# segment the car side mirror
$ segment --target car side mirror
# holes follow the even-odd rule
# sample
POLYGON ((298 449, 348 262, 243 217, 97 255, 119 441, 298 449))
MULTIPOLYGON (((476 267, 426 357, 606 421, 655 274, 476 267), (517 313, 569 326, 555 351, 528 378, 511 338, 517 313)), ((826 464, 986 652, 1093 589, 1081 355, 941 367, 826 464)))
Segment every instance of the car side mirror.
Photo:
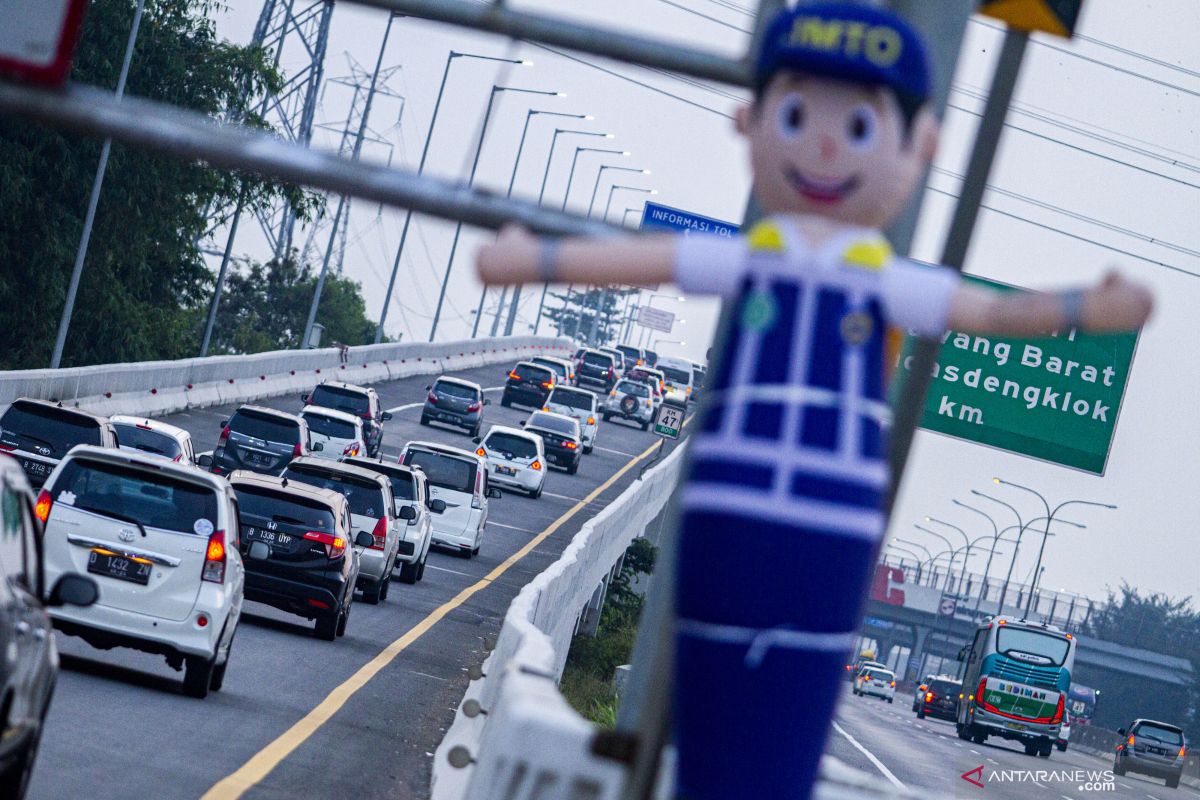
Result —
POLYGON ((65 605, 71 605, 83 607, 92 606, 99 598, 99 589, 97 583, 91 578, 75 573, 66 573, 61 576, 53 587, 45 604, 50 607, 59 607, 65 605))
POLYGON ((521 427, 525 427, 526 423, 526 421, 524 420, 522 420, 518 422, 518 425, 521 427))
POLYGON ((492 499, 498 499, 502 497, 502 494, 500 489, 494 487, 490 487, 487 491, 486 496, 492 499))
POLYGON ((300 398, 303 404, 307 405, 309 404, 310 394, 301 394, 300 398))
POLYGON ((389 421, 393 419, 393 414, 388 411, 383 411, 381 415, 381 421, 389 421))
POLYGON ((476 444, 481 444, 482 440, 482 438, 477 436, 472 438, 472 442, 476 444))
POLYGON ((220 424, 221 428, 223 429, 229 426, 230 420, 230 418, 224 418, 220 424))
POLYGON ((247 555, 250 560, 261 561, 268 560, 270 556, 270 547, 267 543, 259 541, 251 542, 247 555))
POLYGON ((399 518, 412 522, 416 520, 417 516, 417 512, 414 507, 406 505, 398 509, 398 514, 399 518))
POLYGON ((1117 731, 1120 736, 1125 736, 1127 732, 1125 728, 1121 727, 1117 729, 1117 731))
POLYGON ((312 444, 311 449, 315 452, 324 451, 324 444, 320 442, 312 444))
POLYGON ((960 662, 966 660, 966 655, 967 647, 965 646, 958 650, 956 657, 956 660, 960 662))
POLYGON ((214 464, 214 460, 212 455, 208 453, 203 453, 197 457, 196 462, 198 466, 205 468, 211 468, 214 464))
POLYGON ((491 403, 490 399, 486 398, 484 398, 482 402, 485 406, 490 404, 491 403))
POLYGON ((427 385, 425 388, 426 391, 431 391, 432 389, 432 385, 427 385))
POLYGON ((429 502, 429 509, 434 513, 441 514, 445 512, 446 508, 446 504, 444 500, 439 499, 435 499, 429 502))
POLYGON ((374 545, 374 538, 371 533, 364 531, 358 531, 355 537, 355 545, 361 547, 368 548, 374 545))

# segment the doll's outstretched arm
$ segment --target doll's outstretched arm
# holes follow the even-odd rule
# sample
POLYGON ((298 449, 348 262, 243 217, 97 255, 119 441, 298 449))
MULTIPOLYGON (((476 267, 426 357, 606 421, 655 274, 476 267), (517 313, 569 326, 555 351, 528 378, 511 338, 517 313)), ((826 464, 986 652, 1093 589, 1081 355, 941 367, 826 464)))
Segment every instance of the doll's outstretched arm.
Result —
POLYGON ((594 239, 584 238, 553 240, 536 237, 520 227, 510 226, 505 228, 495 243, 482 248, 477 258, 479 275, 486 284, 517 284, 543 282, 649 285, 672 282, 676 236, 626 236, 594 239))
POLYGON ((961 283, 951 300, 947 323, 949 328, 965 332, 989 333, 1022 336, 1072 328, 1094 331, 1120 331, 1135 330, 1147 320, 1153 308, 1152 295, 1143 285, 1127 281, 1115 273, 1109 273, 1099 285, 1089 289, 1043 294, 1001 293, 961 283))

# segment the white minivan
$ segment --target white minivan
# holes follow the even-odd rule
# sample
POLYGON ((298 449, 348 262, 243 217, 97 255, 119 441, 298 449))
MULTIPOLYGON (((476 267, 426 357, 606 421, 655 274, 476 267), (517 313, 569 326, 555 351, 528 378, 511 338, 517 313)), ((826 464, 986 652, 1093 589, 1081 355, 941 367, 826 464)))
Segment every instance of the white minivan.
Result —
POLYGON ((498 485, 520 490, 536 500, 541 496, 545 483, 547 468, 543 439, 538 435, 506 426, 493 425, 482 439, 474 439, 479 446, 475 453, 485 459, 489 472, 489 480, 498 485))
POLYGON ((310 456, 335 461, 345 457, 365 455, 367 451, 366 436, 362 418, 349 413, 319 406, 306 406, 300 413, 300 417, 307 423, 311 443, 323 445, 319 450, 315 448, 310 456))
POLYGON ((572 417, 578 421, 582 437, 583 453, 588 454, 593 451, 598 430, 597 419, 599 412, 598 399, 595 393, 585 389, 560 385, 555 387, 548 398, 542 410, 572 417))
POLYGON ((44 522, 45 568, 50 586, 63 574, 87 572, 99 585, 99 600, 90 607, 61 606, 49 609, 55 627, 102 649, 120 646, 163 655, 171 666, 184 671, 184 693, 199 698, 221 688, 243 603, 244 569, 240 553, 235 495, 226 479, 154 456, 92 446, 77 446, 64 458, 49 477, 37 499, 36 514, 44 522))
POLYGON ((488 486, 488 471, 484 459, 473 452, 431 442, 415 441, 407 444, 399 459, 403 465, 420 467, 426 475, 431 498, 445 502, 445 511, 433 519, 433 540, 435 544, 454 549, 469 556, 478 554, 488 513, 488 499, 501 497, 500 489, 488 486))
POLYGON ((681 358, 660 356, 655 367, 663 374, 665 388, 673 389, 687 401, 692 400, 694 366, 691 361, 681 358))

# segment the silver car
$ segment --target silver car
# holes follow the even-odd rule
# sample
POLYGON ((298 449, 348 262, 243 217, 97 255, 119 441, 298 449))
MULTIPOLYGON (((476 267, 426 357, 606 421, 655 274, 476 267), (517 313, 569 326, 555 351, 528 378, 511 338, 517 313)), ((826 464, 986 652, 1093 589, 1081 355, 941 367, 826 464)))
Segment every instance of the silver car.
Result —
POLYGON ((1184 764, 1186 749, 1184 731, 1176 725, 1152 720, 1137 719, 1127 728, 1119 728, 1118 732, 1124 739, 1117 746, 1114 757, 1113 772, 1117 775, 1133 772, 1145 774, 1164 779, 1167 787, 1178 788, 1184 764))
POLYGON ((603 419, 607 422, 616 417, 638 423, 644 431, 648 429, 654 414, 654 406, 652 389, 648 384, 630 379, 623 379, 618 382, 605 401, 602 412, 603 419))
POLYGON ((595 394, 589 390, 559 385, 551 393, 542 410, 573 417, 579 422, 582 437, 583 453, 588 454, 593 451, 598 431, 597 418, 599 410, 598 400, 595 394))

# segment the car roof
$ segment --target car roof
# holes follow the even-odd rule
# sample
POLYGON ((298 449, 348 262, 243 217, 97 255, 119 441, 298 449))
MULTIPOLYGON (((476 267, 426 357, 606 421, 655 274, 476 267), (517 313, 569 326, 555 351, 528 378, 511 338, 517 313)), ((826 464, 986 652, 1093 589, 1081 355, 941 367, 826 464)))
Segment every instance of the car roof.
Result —
POLYGON ((321 406, 307 405, 300 412, 301 415, 308 414, 323 416, 358 425, 361 425, 362 421, 361 417, 341 411, 321 406))
POLYGON ((346 463, 366 470, 389 474, 399 473, 410 474, 416 477, 424 477, 424 472, 420 467, 413 465, 406 465, 393 461, 384 462, 381 458, 377 459, 360 456, 350 456, 339 459, 339 463, 346 463))
POLYGON ((572 366, 570 360, 552 356, 537 356, 532 359, 534 362, 547 361, 562 365, 568 367, 572 366))
POLYGON ((691 371, 693 367, 693 363, 689 360, 678 357, 661 356, 656 363, 656 368, 664 365, 667 366, 691 371))
POLYGON ((564 385, 557 385, 552 392, 551 397, 556 393, 562 392, 570 394, 571 393, 582 394, 587 395, 596 400, 597 395, 590 390, 580 387, 573 386, 562 384, 564 385))
POLYGON ((276 476, 242 470, 237 470, 229 475, 229 483, 274 490, 280 493, 308 499, 314 499, 336 508, 346 502, 344 495, 331 489, 313 486, 299 481, 289 480, 276 476))
POLYGON ((26 397, 22 397, 14 400, 10 405, 17 405, 19 404, 40 406, 44 408, 59 410, 68 413, 80 415, 96 420, 98 423, 108 420, 105 416, 96 413, 85 409, 71 406, 66 406, 60 401, 50 401, 26 397))
POLYGON ((475 463, 479 463, 481 459, 476 453, 464 449, 429 441, 410 441, 405 446, 405 450, 413 448, 474 461, 475 463))
POLYGON ((1132 727, 1142 724, 1150 724, 1173 730, 1179 731, 1180 733, 1184 732, 1181 726, 1174 724, 1151 719, 1141 718, 1137 718, 1131 724, 1132 727))
POLYGON ((311 467, 315 471, 320 471, 350 475, 372 481, 385 486, 390 490, 390 483, 386 477, 377 472, 360 467, 349 463, 314 457, 297 457, 287 464, 287 469, 294 467, 307 468, 311 467))
POLYGON ((540 411, 541 410, 532 412, 527 422, 526 429, 531 425, 536 425, 535 417, 551 417, 567 421, 578 427, 578 422, 574 417, 554 412, 540 411))
POLYGON ((456 384, 482 391, 481 390, 480 384, 460 378, 446 375, 441 375, 436 378, 435 383, 442 383, 440 382, 456 384))
POLYGON ((190 432, 180 427, 159 420, 129 415, 114 415, 108 420, 114 424, 132 425, 158 432, 177 438, 190 438, 190 432))
POLYGON ((295 422, 304 422, 298 415, 267 407, 250 404, 243 404, 234 412, 249 411, 264 415, 276 417, 295 422))
POLYGON ((869 664, 865 666, 866 670, 874 672, 884 672, 895 675, 895 673, 884 665, 879 665, 869 664))
POLYGON ((165 460, 160 456, 125 450, 89 445, 76 445, 64 456, 63 461, 81 459, 91 460, 118 466, 126 466, 157 474, 166 474, 172 477, 207 486, 221 493, 226 489, 227 485, 223 477, 199 470, 190 464, 183 464, 165 460))
POLYGON ((607 353, 602 350, 598 348, 584 348, 584 353, 587 354, 589 353, 601 355, 612 356, 612 353, 607 353))
POLYGON ((552 372, 546 365, 527 360, 516 362, 518 363, 513 367, 522 366, 526 366, 547 371, 552 372))
POLYGON ((317 385, 319 386, 323 385, 342 389, 355 391, 368 394, 374 391, 372 388, 350 383, 330 380, 326 380, 317 385))
POLYGON ((492 425, 484 436, 484 440, 493 433, 502 433, 512 435, 532 441, 541 441, 541 437, 527 432, 523 429, 501 425, 492 425))

